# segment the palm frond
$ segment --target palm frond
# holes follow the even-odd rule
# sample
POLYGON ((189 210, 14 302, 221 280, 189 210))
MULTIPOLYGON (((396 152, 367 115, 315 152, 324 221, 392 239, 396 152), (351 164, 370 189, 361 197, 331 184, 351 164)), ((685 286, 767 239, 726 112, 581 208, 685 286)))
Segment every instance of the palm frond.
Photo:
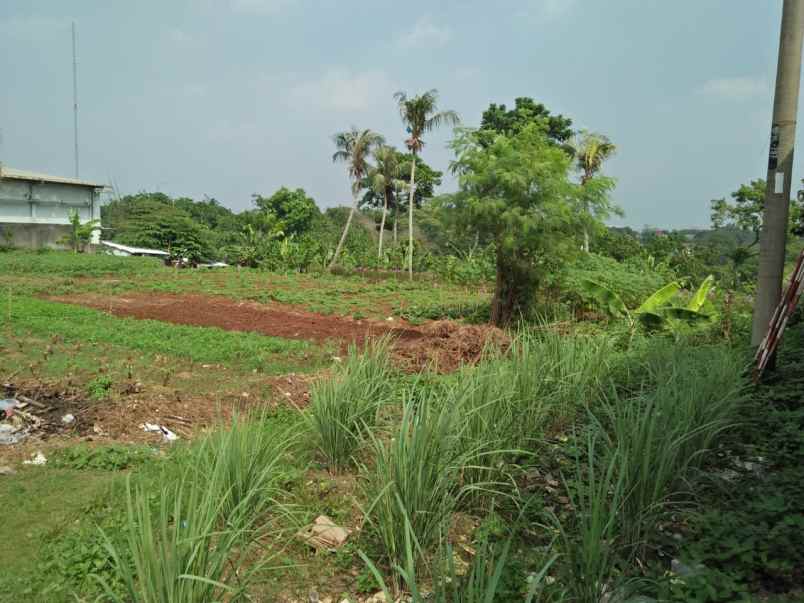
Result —
POLYGON ((460 125, 460 118, 457 112, 450 110, 437 113, 425 121, 424 127, 424 131, 428 132, 438 128, 444 124, 455 126, 460 125))

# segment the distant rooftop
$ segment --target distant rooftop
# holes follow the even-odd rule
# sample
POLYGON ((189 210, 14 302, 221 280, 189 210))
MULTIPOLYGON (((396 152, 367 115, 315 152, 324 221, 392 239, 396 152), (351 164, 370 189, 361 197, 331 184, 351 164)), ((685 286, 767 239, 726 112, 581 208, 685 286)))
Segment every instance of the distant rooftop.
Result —
POLYGON ((34 182, 44 182, 96 188, 105 188, 106 185, 97 183, 74 178, 56 176, 40 173, 10 168, 0 164, 0 180, 5 179, 10 179, 34 182))

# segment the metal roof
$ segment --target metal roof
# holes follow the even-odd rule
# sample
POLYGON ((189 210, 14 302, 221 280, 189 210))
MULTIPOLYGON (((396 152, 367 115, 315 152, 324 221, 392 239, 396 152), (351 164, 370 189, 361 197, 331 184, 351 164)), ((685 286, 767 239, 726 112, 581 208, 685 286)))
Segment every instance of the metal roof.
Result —
POLYGON ((110 248, 122 251, 132 254, 163 256, 169 256, 169 253, 161 250, 156 250, 152 249, 129 246, 108 241, 100 241, 100 244, 110 248))
POLYGON ((0 163, 0 179, 11 179, 35 182, 44 182, 96 188, 105 188, 106 185, 78 179, 74 178, 55 176, 34 172, 9 168, 0 163))

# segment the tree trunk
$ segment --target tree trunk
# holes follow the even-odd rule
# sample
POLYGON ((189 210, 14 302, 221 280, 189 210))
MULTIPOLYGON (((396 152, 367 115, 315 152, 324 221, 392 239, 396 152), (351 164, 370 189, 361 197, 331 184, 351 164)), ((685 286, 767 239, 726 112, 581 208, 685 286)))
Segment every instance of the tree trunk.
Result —
POLYGON ((589 245, 589 235, 588 230, 585 226, 583 232, 583 246, 582 248, 585 253, 589 253, 590 250, 589 245))
POLYGON ((393 241, 395 245, 398 243, 398 199, 394 205, 394 209, 393 232, 393 241))
POLYGON ((409 225, 408 223, 409 233, 408 263, 409 279, 413 280, 413 211, 415 190, 416 153, 414 150, 411 172, 411 176, 409 202, 409 225))
POLYGON ((349 232, 350 227, 356 208, 358 194, 356 190, 353 194, 353 203, 341 236, 331 261, 328 267, 328 270, 332 270, 336 263, 349 232))
POLYGON ((379 239, 378 250, 378 260, 382 260, 382 259, 384 232, 385 225, 388 208, 388 192, 386 188, 385 194, 383 210, 380 227, 379 239))
POLYGON ((491 305, 490 322, 496 326, 501 327, 507 327, 518 318, 527 315, 532 299, 534 291, 534 277, 529 260, 504 256, 498 249, 497 253, 495 290, 491 305))

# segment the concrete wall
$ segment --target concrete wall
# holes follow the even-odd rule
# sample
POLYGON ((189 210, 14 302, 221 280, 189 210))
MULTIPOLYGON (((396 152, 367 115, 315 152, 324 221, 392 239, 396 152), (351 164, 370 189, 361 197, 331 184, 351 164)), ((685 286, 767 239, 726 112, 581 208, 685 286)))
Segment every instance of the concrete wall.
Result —
POLYGON ((37 249, 42 248, 50 248, 63 249, 67 247, 60 240, 69 234, 70 226, 47 224, 0 224, 0 245, 5 245, 10 236, 10 242, 13 247, 37 249))
POLYGON ((71 210, 77 211, 82 223, 100 218, 99 193, 91 187, 59 183, 41 182, 33 182, 11 179, 2 179, 0 183, 0 244, 5 243, 6 233, 11 233, 13 246, 34 248, 47 247, 60 247, 59 241, 69 230, 69 217, 71 210))

